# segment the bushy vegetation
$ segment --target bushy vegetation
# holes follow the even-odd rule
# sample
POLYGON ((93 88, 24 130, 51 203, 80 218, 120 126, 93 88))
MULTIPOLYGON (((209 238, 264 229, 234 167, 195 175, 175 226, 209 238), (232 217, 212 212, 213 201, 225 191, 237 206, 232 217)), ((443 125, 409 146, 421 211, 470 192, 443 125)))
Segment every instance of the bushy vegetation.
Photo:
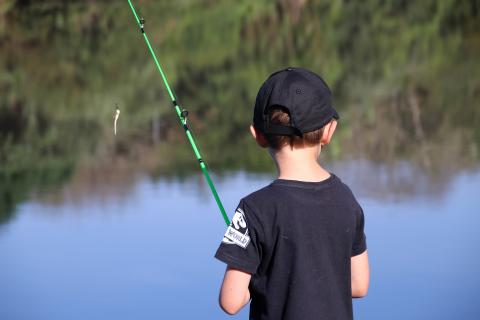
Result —
MULTIPOLYGON (((480 94, 480 1, 470 0, 381 1, 377 0, 353 1, 288 0, 204 1, 183 0, 179 1, 133 1, 147 21, 146 29, 180 101, 190 112, 190 121, 205 157, 215 170, 272 170, 266 153, 259 152, 247 134, 254 98, 260 84, 273 70, 287 66, 304 66, 322 74, 333 90, 342 121, 336 139, 326 155, 331 158, 364 158, 379 162, 409 161, 434 174, 444 171, 451 172, 478 163, 480 139, 480 110, 478 106, 480 94)), ((126 1, 40 1, 6 0, 0 4, 0 182, 0 217, 7 217, 31 191, 56 186, 69 179, 79 162, 108 162, 114 156, 130 159, 153 158, 155 164, 147 168, 152 176, 197 170, 197 165, 173 113, 162 83, 144 44, 126 1), (112 131, 112 116, 115 102, 121 107, 119 135, 114 137, 112 131)))

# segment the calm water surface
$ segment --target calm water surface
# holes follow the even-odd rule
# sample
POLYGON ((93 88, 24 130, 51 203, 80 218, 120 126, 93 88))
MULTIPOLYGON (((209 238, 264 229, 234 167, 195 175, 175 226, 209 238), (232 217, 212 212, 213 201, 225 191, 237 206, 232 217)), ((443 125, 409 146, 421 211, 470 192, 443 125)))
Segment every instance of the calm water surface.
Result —
MULTIPOLYGON (((80 201, 69 199, 49 201, 40 197, 18 206, 15 219, 0 227, 0 319, 229 319, 217 306, 218 290, 225 266, 212 257, 223 235, 225 227, 217 208, 200 176, 184 181, 154 181, 141 177, 128 193, 116 196, 91 196, 80 201)), ((476 250, 480 241, 478 226, 480 222, 480 171, 460 173, 444 186, 439 194, 420 193, 403 197, 392 197, 368 194, 361 183, 349 174, 336 173, 346 182, 350 183, 365 211, 367 221, 366 230, 371 260, 372 282, 368 297, 354 302, 356 319, 476 319, 480 310, 476 293, 480 284, 480 260, 476 250)), ((268 183, 272 176, 237 173, 215 179, 227 210, 232 213, 240 197, 268 183)), ((237 318, 247 319, 247 307, 237 318)))
MULTIPOLYGON (((480 216, 480 76, 480 35, 478 1, 403 1, 138 1, 132 1, 146 19, 149 38, 182 105, 189 109, 192 126, 207 160, 217 171, 241 169, 268 172, 271 162, 247 135, 257 88, 272 71, 289 66, 302 66, 320 73, 328 82, 342 118, 328 152, 329 158, 342 162, 331 169, 351 187, 364 208, 373 282, 368 297, 354 302, 357 320, 480 319, 478 288, 480 284, 478 252, 480 216)), ((0 212, 0 320, 230 319, 217 306, 218 289, 226 266, 212 258, 226 228, 202 176, 198 175, 184 179, 162 177, 198 172, 197 164, 171 109, 171 104, 126 1, 0 1, 0 212), (118 135, 114 137, 112 115, 117 102, 121 110, 118 135)), ((241 197, 267 184, 273 177, 236 172, 215 177, 216 185, 230 216, 241 197)), ((247 319, 248 307, 236 318, 247 319)))

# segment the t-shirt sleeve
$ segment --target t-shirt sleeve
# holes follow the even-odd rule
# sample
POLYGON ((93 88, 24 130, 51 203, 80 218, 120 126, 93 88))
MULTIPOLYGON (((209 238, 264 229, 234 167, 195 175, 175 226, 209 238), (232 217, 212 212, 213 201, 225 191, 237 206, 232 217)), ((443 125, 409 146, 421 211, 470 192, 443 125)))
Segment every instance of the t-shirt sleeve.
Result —
POLYGON ((237 208, 229 226, 226 231, 222 241, 215 255, 216 258, 225 263, 232 268, 238 269, 251 274, 255 273, 260 263, 261 248, 260 246, 259 231, 261 227, 256 215, 250 207, 242 199, 237 208))
POLYGON ((364 228, 365 220, 363 211, 361 209, 357 212, 356 217, 356 223, 354 239, 352 247, 351 255, 352 257, 360 254, 364 252, 367 248, 366 241, 366 237, 364 232, 364 228))

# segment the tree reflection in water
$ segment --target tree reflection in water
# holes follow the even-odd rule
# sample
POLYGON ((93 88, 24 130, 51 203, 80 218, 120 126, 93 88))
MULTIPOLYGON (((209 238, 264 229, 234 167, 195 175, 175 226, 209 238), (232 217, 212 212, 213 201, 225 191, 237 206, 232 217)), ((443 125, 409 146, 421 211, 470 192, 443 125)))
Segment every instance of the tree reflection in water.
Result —
MULTIPOLYGON (((332 87, 341 122, 333 143, 323 157, 333 166, 341 166, 362 182, 362 188, 380 197, 414 195, 420 192, 440 195, 453 175, 461 171, 478 167, 480 136, 480 83, 479 46, 480 18, 474 2, 436 1, 382 3, 375 1, 362 2, 282 1, 275 2, 250 0, 233 4, 229 2, 173 2, 143 1, 140 10, 146 15, 149 33, 181 102, 190 110, 190 119, 206 159, 217 174, 235 171, 272 172, 273 168, 267 155, 259 151, 249 137, 248 128, 255 92, 266 76, 274 70, 289 65, 304 66, 322 74, 332 87)), ((3 70, 0 81, 0 224, 8 221, 14 214, 16 205, 27 200, 32 194, 62 201, 62 194, 68 190, 69 197, 87 198, 93 195, 127 194, 139 175, 147 174, 153 179, 182 179, 198 172, 197 165, 181 131, 131 15, 124 3, 98 3, 65 1, 33 2, 7 0, 0 12, 0 64, 3 70), (122 119, 117 137, 112 134, 111 115, 116 101, 122 106, 122 119)))

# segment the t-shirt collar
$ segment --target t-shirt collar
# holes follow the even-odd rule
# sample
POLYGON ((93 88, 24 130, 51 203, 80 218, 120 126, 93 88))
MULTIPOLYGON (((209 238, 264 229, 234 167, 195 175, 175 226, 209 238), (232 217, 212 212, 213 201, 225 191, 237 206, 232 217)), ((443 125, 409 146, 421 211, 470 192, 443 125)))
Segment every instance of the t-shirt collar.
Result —
POLYGON ((321 188, 328 187, 336 183, 339 179, 332 173, 330 173, 330 177, 324 180, 320 181, 302 181, 298 180, 278 179, 274 180, 271 184, 272 185, 277 185, 295 187, 309 189, 317 189, 321 188))

